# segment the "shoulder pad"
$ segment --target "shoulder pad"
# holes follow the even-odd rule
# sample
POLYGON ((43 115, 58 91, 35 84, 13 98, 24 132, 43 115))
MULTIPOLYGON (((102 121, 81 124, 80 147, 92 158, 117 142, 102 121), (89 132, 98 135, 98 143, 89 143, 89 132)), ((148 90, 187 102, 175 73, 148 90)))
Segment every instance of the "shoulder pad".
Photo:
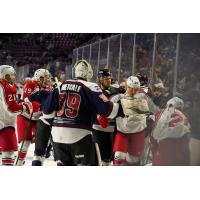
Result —
POLYGON ((81 83, 92 91, 95 92, 102 92, 102 89, 95 83, 85 81, 81 80, 78 80, 78 82, 82 82, 81 83))

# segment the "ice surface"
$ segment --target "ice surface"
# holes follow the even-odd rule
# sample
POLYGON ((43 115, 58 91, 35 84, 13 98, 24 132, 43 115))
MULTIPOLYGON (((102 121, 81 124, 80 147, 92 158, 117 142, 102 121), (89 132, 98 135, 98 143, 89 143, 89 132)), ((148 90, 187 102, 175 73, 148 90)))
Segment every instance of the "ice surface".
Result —
MULTIPOLYGON (((31 145, 28 152, 26 159, 25 165, 23 166, 31 166, 32 158, 33 160, 34 150, 34 144, 31 144, 31 145)), ((44 160, 44 166, 56 166, 56 162, 54 162, 52 154, 49 158, 44 160)))

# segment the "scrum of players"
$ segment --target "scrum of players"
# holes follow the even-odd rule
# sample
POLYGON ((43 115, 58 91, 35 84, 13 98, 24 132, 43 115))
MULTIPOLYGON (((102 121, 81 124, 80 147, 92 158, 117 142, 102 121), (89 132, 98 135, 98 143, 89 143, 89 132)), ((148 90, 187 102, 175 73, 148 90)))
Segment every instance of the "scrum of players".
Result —
POLYGON ((35 142, 35 146, 32 162, 32 166, 43 166, 44 160, 49 157, 50 152, 53 148, 53 157, 58 166, 113 166, 170 165, 190 165, 189 153, 189 141, 190 125, 183 111, 184 104, 183 100, 177 97, 166 97, 163 84, 155 84, 150 87, 147 76, 140 74, 133 76, 127 77, 126 81, 118 86, 112 84, 112 73, 107 69, 101 69, 98 73, 98 83, 89 82, 94 74, 91 65, 85 60, 80 60, 73 66, 73 78, 63 82, 53 81, 51 75, 47 69, 40 69, 36 70, 33 77, 26 80, 24 84, 20 84, 16 85, 15 80, 16 72, 12 66, 4 65, 0 65, 0 149, 3 166, 21 166, 25 164, 26 160, 26 156, 31 144, 35 142))

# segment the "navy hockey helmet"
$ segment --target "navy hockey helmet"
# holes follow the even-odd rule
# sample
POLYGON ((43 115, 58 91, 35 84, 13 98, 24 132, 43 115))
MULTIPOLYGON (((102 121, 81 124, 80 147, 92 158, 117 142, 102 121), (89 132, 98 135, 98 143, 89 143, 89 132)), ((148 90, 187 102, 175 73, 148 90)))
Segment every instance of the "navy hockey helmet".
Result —
POLYGON ((112 75, 110 71, 108 70, 110 69, 100 69, 98 73, 98 78, 99 80, 106 76, 110 76, 111 78, 112 75))

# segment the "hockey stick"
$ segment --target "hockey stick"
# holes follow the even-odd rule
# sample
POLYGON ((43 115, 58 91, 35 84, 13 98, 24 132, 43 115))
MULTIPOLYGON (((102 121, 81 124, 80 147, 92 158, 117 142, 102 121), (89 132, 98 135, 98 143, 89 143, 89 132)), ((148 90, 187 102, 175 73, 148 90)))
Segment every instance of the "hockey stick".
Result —
POLYGON ((145 156, 143 165, 149 164, 146 162, 148 162, 151 150, 151 142, 149 137, 148 140, 149 138, 148 144, 148 148, 146 152, 147 152, 146 156, 145 156))
POLYGON ((55 81, 58 89, 59 95, 61 93, 60 88, 60 84, 57 77, 55 77, 55 81))
POLYGON ((19 160, 19 157, 22 151, 24 144, 24 143, 28 136, 29 131, 31 126, 31 122, 33 114, 33 110, 31 113, 31 117, 30 115, 28 126, 24 135, 21 146, 16 159, 15 165, 16 167, 19 160))
POLYGON ((97 155, 98 166, 102 166, 101 154, 100 153, 99 146, 97 142, 95 142, 96 155, 97 155))

